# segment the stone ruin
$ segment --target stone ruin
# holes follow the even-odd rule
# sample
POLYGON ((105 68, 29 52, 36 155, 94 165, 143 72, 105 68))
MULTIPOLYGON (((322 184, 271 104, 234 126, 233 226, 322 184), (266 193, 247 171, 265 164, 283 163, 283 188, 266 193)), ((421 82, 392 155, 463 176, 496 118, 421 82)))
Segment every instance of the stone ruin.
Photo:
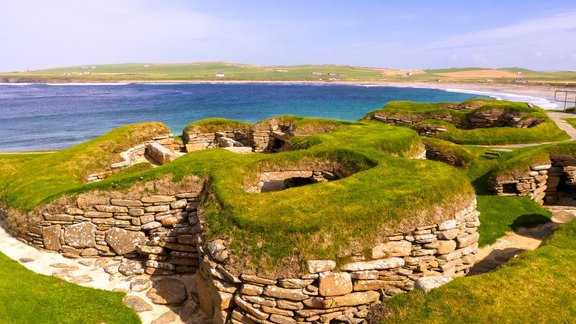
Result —
MULTIPOLYGON (((184 191, 151 195, 144 190, 140 194, 119 192, 85 193, 76 198, 58 202, 39 210, 32 218, 41 220, 28 226, 28 232, 20 236, 36 247, 56 251, 70 257, 104 257, 120 256, 133 261, 123 262, 120 271, 128 275, 146 273, 156 276, 166 276, 196 273, 196 288, 201 309, 216 323, 262 323, 327 322, 334 320, 346 323, 360 323, 364 321, 371 306, 383 299, 413 289, 420 278, 435 276, 449 277, 466 275, 474 263, 479 237, 477 230, 479 223, 475 200, 439 223, 420 225, 406 231, 390 232, 379 238, 368 257, 341 263, 337 260, 307 260, 306 271, 296 276, 283 278, 263 278, 250 272, 234 271, 227 268, 227 261, 232 254, 225 239, 214 239, 207 242, 204 238, 204 212, 199 199, 203 194, 205 185, 199 179, 190 179, 186 182, 196 181, 197 185, 184 191)), ((311 170, 306 173, 292 173, 282 175, 297 176, 315 175, 311 170)))
POLYGON ((576 158, 572 156, 564 156, 551 154, 549 162, 532 165, 527 172, 507 177, 492 177, 489 182, 491 188, 497 195, 508 196, 527 196, 534 200, 540 204, 554 204, 564 196, 573 196, 576 192, 576 158))
POLYGON ((240 153, 274 153, 289 149, 288 144, 291 138, 295 136, 302 136, 326 132, 333 130, 335 126, 317 130, 310 132, 305 129, 300 129, 295 127, 293 122, 278 118, 274 118, 269 120, 252 125, 249 130, 243 129, 228 129, 219 131, 207 132, 195 129, 189 130, 185 130, 182 137, 185 145, 186 152, 190 152, 210 148, 224 148, 233 152, 240 153))
POLYGON ((161 165, 170 162, 179 156, 180 156, 181 147, 174 139, 172 134, 155 136, 152 140, 139 144, 124 151, 119 154, 121 161, 113 163, 107 168, 105 170, 89 174, 86 178, 86 182, 88 183, 100 181, 122 170, 139 163, 149 163, 152 165, 161 165))
MULTIPOLYGON (((521 128, 531 128, 545 121, 543 118, 524 118, 526 113, 498 108, 490 109, 478 109, 471 113, 464 119, 455 118, 452 114, 446 112, 429 115, 406 114, 400 113, 389 113, 385 111, 378 112, 367 118, 384 122, 400 125, 414 125, 414 129, 422 136, 431 136, 439 132, 447 132, 446 126, 440 125, 435 125, 427 124, 415 125, 425 120, 431 119, 440 120, 450 123, 460 129, 467 130, 481 128, 506 127, 521 128)), ((479 108, 475 106, 467 106, 447 104, 445 108, 457 110, 466 110, 479 108)))
MULTIPOLYGON (((414 289, 419 279, 432 276, 449 277, 466 275, 474 263, 478 247, 478 215, 475 198, 464 208, 436 223, 422 224, 405 231, 390 232, 379 238, 374 246, 368 247, 371 255, 344 262, 337 260, 307 260, 305 272, 286 278, 264 278, 249 272, 236 271, 227 268, 227 261, 233 253, 229 248, 229 242, 222 238, 207 241, 204 237, 205 221, 200 197, 205 197, 206 183, 198 179, 188 179, 185 183, 196 183, 191 187, 153 194, 147 189, 129 193, 113 191, 81 194, 77 197, 53 203, 27 215, 38 221, 29 225, 26 233, 20 233, 21 237, 36 247, 56 251, 70 257, 123 257, 122 265, 131 265, 123 270, 127 275, 145 273, 156 276, 167 276, 195 273, 200 308, 216 323, 264 323, 329 322, 364 323, 370 307, 391 296, 414 289)), ((184 140, 186 151, 214 147, 247 148, 255 152, 273 152, 279 149, 295 134, 289 125, 266 124, 248 134, 233 131, 190 134, 184 140)), ((293 170, 262 170, 257 185, 247 191, 262 192, 282 190, 292 187, 335 180, 349 176, 349 172, 333 167, 306 167, 293 170)), ((125 155, 129 161, 136 161, 135 156, 148 155, 160 159, 166 151, 156 146, 160 145, 171 152, 177 147, 172 138, 163 138, 147 143, 142 154, 142 146, 125 155), (146 154, 148 147, 159 152, 146 154)))

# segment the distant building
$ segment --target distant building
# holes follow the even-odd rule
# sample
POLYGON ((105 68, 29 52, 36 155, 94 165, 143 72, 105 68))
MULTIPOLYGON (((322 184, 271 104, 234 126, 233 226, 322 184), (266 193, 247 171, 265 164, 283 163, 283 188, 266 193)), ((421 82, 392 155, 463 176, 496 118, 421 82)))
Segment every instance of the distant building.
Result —
POLYGON ((285 69, 278 69, 280 70, 276 70, 276 72, 282 73, 286 73, 289 71, 285 69))
POLYGON ((225 73, 223 72, 216 72, 215 76, 218 78, 223 78, 225 77, 225 73))

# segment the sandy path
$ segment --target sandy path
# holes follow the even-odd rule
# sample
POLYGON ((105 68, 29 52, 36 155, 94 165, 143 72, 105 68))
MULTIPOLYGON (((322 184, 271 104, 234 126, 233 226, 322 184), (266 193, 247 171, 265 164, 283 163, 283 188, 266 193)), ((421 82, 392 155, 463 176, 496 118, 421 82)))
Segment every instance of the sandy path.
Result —
POLYGON ((561 224, 576 218, 576 208, 567 206, 553 206, 547 208, 551 210, 554 214, 551 222, 540 225, 530 228, 520 228, 514 232, 510 232, 497 240, 494 244, 480 248, 476 257, 477 259, 474 266, 470 270, 469 275, 475 275, 493 271, 522 252, 529 250, 533 250, 539 247, 543 240, 550 236, 561 224))
POLYGON ((164 279, 160 277, 151 277, 145 274, 126 276, 117 271, 122 258, 88 258, 68 259, 57 253, 40 250, 23 243, 9 234, 0 225, 0 251, 12 259, 19 262, 28 269, 37 273, 49 276, 54 276, 82 286, 112 291, 119 291, 126 292, 128 296, 138 297, 152 310, 137 311, 143 323, 161 324, 166 323, 207 323, 205 316, 200 311, 197 304, 191 296, 195 293, 194 280, 194 275, 171 276, 170 278, 175 278, 186 284, 188 291, 188 299, 183 306, 173 307, 154 304, 146 294, 154 282, 164 279), (135 286, 133 282, 138 282, 140 288, 135 286))

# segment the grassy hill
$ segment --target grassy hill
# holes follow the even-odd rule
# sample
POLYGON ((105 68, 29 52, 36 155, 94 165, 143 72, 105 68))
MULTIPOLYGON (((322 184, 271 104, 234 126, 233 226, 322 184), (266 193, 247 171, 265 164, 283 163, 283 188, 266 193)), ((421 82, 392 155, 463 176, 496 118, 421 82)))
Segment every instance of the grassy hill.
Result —
POLYGON ((76 66, 21 72, 0 73, 0 82, 109 82, 132 81, 316 81, 335 82, 339 81, 360 82, 477 82, 511 83, 517 78, 516 82, 545 83, 576 83, 576 71, 536 71, 520 68, 508 68, 492 69, 476 67, 420 70, 400 70, 372 67, 361 67, 334 65, 299 65, 287 66, 265 65, 253 65, 223 62, 204 62, 200 63, 186 63, 164 64, 142 63, 76 66))

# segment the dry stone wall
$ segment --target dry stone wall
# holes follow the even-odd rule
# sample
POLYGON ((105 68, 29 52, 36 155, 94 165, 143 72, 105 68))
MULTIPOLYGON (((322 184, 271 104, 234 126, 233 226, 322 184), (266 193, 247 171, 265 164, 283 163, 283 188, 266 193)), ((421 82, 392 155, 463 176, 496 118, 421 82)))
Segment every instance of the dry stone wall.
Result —
POLYGON ((551 164, 544 164, 542 165, 535 165, 530 167, 530 171, 525 174, 508 178, 492 178, 490 182, 492 187, 491 189, 498 195, 503 196, 528 196, 540 204, 543 204, 544 198, 546 194, 547 187, 548 171, 551 167, 551 164))
POLYGON ((187 152, 190 152, 209 148, 224 147, 252 147, 252 142, 251 135, 244 131, 240 130, 230 130, 226 131, 205 132, 195 131, 184 131, 183 138, 187 152))
POLYGON ((190 191, 167 195, 142 195, 137 198, 112 197, 105 195, 85 201, 80 197, 71 204, 52 207, 38 215, 41 221, 29 226, 28 231, 24 237, 32 244, 38 247, 59 252, 69 257, 125 256, 130 257, 143 256, 147 258, 145 271, 149 274, 164 275, 195 272, 198 265, 197 236, 199 232, 197 211, 199 191, 190 191))
MULTIPOLYGON (((400 125, 407 125, 416 124, 424 120, 430 119, 441 120, 451 123, 458 128, 467 129, 502 127, 529 128, 537 125, 545 120, 541 118, 524 118, 525 113, 501 109, 485 109, 483 110, 477 110, 473 112, 465 119, 460 119, 454 118, 450 113, 436 113, 428 115, 420 115, 393 113, 376 113, 371 118, 380 121, 400 125)), ((426 125, 422 125, 416 128, 421 135, 432 135, 438 132, 446 132, 446 128, 442 126, 426 125)))
POLYGON ((573 193, 576 189, 576 159, 570 156, 550 156, 551 163, 534 165, 530 167, 529 171, 523 174, 509 177, 493 177, 490 181, 491 189, 497 194, 503 196, 527 196, 534 200, 540 204, 547 203, 553 204, 557 201, 562 192, 573 193))
POLYGON ((171 161, 178 156, 175 152, 180 151, 180 145, 175 142, 172 134, 156 136, 151 140, 145 143, 142 143, 120 153, 122 161, 114 163, 104 170, 87 175, 86 182, 88 183, 100 181, 126 168, 139 163, 146 162, 150 162, 158 164, 163 164, 171 161))
POLYGON ((196 283, 202 310, 217 323, 265 323, 328 322, 335 320, 347 323, 360 323, 364 321, 370 306, 382 299, 413 289, 416 280, 425 276, 464 276, 474 262, 478 247, 478 214, 475 201, 466 208, 458 212, 451 218, 441 223, 418 227, 406 232, 393 233, 383 238, 384 243, 378 244, 371 249, 371 257, 361 261, 339 264, 334 260, 309 260, 306 264, 306 272, 297 277, 276 279, 264 278, 248 273, 233 273, 225 267, 231 252, 227 249, 225 241, 220 239, 203 244, 199 248, 202 257, 196 283))

